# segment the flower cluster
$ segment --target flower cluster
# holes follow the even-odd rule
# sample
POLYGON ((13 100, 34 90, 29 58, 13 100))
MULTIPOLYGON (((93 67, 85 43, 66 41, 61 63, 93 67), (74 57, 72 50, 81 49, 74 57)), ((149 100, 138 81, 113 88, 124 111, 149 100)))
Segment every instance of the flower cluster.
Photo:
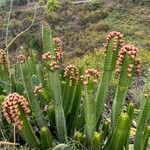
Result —
POLYGON ((52 57, 50 52, 46 52, 48 53, 44 53, 42 56, 42 59, 43 61, 47 60, 51 60, 52 57))
POLYGON ((53 55, 49 52, 47 52, 42 55, 42 59, 43 61, 47 61, 49 64, 51 71, 53 71, 60 68, 60 64, 59 64, 62 59, 63 51, 63 45, 60 39, 56 37, 57 38, 53 38, 56 48, 55 49, 55 56, 51 56, 53 55))
POLYGON ((32 91, 36 94, 34 95, 37 95, 42 92, 42 84, 40 82, 40 84, 34 87, 34 91, 32 91))
POLYGON ((69 65, 65 68, 64 77, 69 77, 70 81, 69 85, 70 84, 71 87, 72 85, 77 83, 79 79, 79 74, 78 70, 76 66, 72 64, 69 65))
POLYGON ((6 61, 6 54, 5 50, 1 49, 0 50, 0 64, 4 64, 6 61))
POLYGON ((56 61, 52 61, 50 65, 51 72, 52 71, 59 69, 60 67, 59 63, 56 61))
POLYGON ((56 37, 52 39, 54 40, 54 42, 56 45, 55 51, 56 55, 56 60, 58 61, 62 60, 63 50, 63 44, 61 40, 57 37, 56 37))
POLYGON ((22 63, 20 64, 24 63, 26 58, 25 57, 23 54, 20 54, 17 58, 18 63, 22 63))
POLYGON ((128 45, 124 45, 119 52, 117 62, 117 67, 116 71, 118 74, 121 70, 121 67, 125 56, 128 55, 131 60, 135 60, 134 61, 135 63, 134 65, 132 61, 131 62, 128 66, 128 77, 130 77, 132 73, 134 67, 135 65, 136 71, 139 75, 141 71, 141 62, 139 58, 137 58, 137 47, 136 47, 133 45, 126 44, 128 45))
POLYGON ((137 75, 141 75, 141 70, 142 66, 141 59, 140 58, 136 58, 135 63, 136 67, 135 68, 135 72, 137 75))
POLYGON ((123 34, 122 34, 119 32, 113 31, 109 33, 106 38, 106 43, 104 45, 105 50, 103 51, 107 52, 108 47, 109 43, 111 40, 112 38, 114 40, 113 43, 114 41, 113 45, 113 49, 114 51, 118 48, 116 47, 121 48, 123 45, 123 34))
POLYGON ((92 78, 93 82, 96 83, 97 83, 100 76, 100 72, 96 69, 93 68, 89 69, 86 70, 84 75, 80 76, 81 79, 84 85, 87 85, 90 79, 92 78))
POLYGON ((5 117, 8 123, 13 123, 17 126, 20 131, 23 126, 23 122, 20 118, 20 108, 22 108, 25 114, 29 114, 30 113, 30 109, 29 109, 27 100, 22 96, 17 93, 12 93, 5 97, 4 102, 2 104, 2 109, 5 117))

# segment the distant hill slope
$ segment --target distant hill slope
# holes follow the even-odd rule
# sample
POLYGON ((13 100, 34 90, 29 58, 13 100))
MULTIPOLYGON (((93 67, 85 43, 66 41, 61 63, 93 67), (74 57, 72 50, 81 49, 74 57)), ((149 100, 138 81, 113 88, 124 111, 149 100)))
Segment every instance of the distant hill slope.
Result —
MULTIPOLYGON (((64 42, 65 46, 65 52, 68 57, 79 56, 83 54, 88 51, 91 51, 95 48, 102 47, 104 39, 107 33, 113 30, 116 30, 124 33, 126 42, 130 42, 130 41, 141 49, 150 49, 150 32, 149 28, 150 20, 150 11, 149 7, 143 5, 139 5, 122 3, 108 3, 108 0, 107 3, 102 2, 96 3, 88 3, 76 5, 68 2, 64 2, 61 4, 59 9, 54 12, 45 14, 45 17, 44 17, 51 26, 54 36, 60 36, 64 42)), ((33 18, 34 9, 33 8, 34 4, 21 7, 14 7, 11 18, 9 35, 10 39, 29 26, 33 18)), ((27 33, 22 36, 12 45, 11 50, 16 50, 22 45, 26 47, 32 47, 36 48, 40 51, 42 43, 40 35, 41 31, 41 23, 43 20, 43 9, 39 7, 37 14, 36 20, 34 25, 27 33)), ((2 20, 0 23, 0 46, 3 47, 5 42, 6 15, 8 11, 7 12, 3 10, 4 11, 0 11, 0 19, 2 20)))

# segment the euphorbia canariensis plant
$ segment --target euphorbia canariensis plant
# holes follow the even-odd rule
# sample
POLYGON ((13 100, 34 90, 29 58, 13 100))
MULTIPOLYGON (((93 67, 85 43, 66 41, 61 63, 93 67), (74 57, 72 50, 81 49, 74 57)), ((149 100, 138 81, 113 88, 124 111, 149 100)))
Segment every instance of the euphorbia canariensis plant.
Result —
MULTIPOLYGON (((128 150, 130 146, 134 146, 134 150, 146 150, 150 133, 149 123, 150 119, 150 106, 149 95, 143 98, 144 101, 141 105, 139 114, 135 117, 134 109, 135 105, 130 103, 125 107, 125 100, 128 89, 135 74, 141 75, 141 64, 136 47, 132 45, 124 45, 123 40, 123 35, 119 32, 114 31, 108 34, 104 45, 106 56, 104 64, 104 68, 102 72, 94 68, 84 70, 73 64, 66 65, 62 65, 63 55, 63 44, 59 37, 54 38, 52 37, 50 27, 44 23, 42 30, 43 48, 42 54, 38 54, 33 51, 30 56, 24 55, 22 51, 20 53, 17 57, 17 62, 14 70, 16 70, 15 78, 12 80, 8 70, 7 63, 6 54, 4 50, 0 50, 0 90, 3 89, 0 93, 0 100, 2 104, 2 110, 6 120, 3 120, 4 127, 7 120, 10 125, 14 125, 20 135, 31 149, 37 148, 42 150, 51 149, 55 150, 62 149, 84 149, 85 147, 89 150, 128 150), (110 82, 115 69, 119 78, 111 113, 112 119, 103 117, 103 110, 107 97, 110 82), (133 120, 137 122, 134 144, 130 142, 130 132, 133 120), (100 79, 100 74, 102 74, 102 79, 100 79), (38 129, 35 133, 34 129, 38 129), (32 117, 32 125, 31 120, 32 117)), ((12 63, 12 69, 14 66, 12 63)))

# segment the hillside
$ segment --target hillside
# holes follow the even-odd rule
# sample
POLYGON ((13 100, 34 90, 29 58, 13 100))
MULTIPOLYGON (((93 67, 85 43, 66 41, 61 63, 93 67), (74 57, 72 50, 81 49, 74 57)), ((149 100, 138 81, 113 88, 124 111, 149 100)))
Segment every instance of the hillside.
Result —
MULTIPOLYGON (((150 10, 148 6, 142 5, 121 3, 117 3, 114 1, 110 3, 108 1, 102 2, 75 4, 71 2, 62 2, 59 7, 55 12, 47 13, 44 16, 43 7, 38 7, 37 11, 37 15, 34 24, 31 29, 20 37, 12 44, 11 51, 17 50, 19 48, 18 45, 21 45, 27 48, 36 48, 37 50, 41 50, 41 39, 39 35, 41 31, 41 23, 44 17, 46 21, 50 24, 52 29, 55 36, 59 36, 64 42, 66 55, 67 57, 80 56, 88 51, 92 51, 96 48, 102 47, 104 39, 107 33, 113 30, 119 31, 124 33, 125 38, 126 42, 130 42, 130 41, 141 49, 148 50, 150 49, 150 33, 148 25, 150 24, 150 10)), ((12 12, 10 23, 9 38, 10 40, 23 30, 27 28, 31 23, 33 19, 34 11, 34 7, 36 3, 30 3, 30 4, 18 7, 16 6, 13 7, 12 12)), ((2 10, 0 12, 0 17, 2 21, 0 23, 0 40, 1 38, 0 46, 4 47, 5 40, 6 18, 8 11, 2 10)))

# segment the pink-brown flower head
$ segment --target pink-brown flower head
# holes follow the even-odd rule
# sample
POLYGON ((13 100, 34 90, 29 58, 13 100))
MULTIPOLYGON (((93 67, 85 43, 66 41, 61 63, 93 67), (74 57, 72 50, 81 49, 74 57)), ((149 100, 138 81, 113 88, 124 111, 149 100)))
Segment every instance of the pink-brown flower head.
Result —
POLYGON ((141 60, 138 56, 135 61, 135 66, 136 64, 135 71, 137 75, 141 75, 141 71, 142 65, 141 60))
POLYGON ((95 83, 98 83, 98 80, 100 76, 100 72, 96 69, 93 68, 85 70, 85 74, 81 76, 80 77, 80 78, 85 86, 86 85, 87 85, 89 81, 90 80, 91 80, 95 83))
POLYGON ((59 69, 60 67, 59 63, 57 61, 53 61, 50 63, 50 67, 51 71, 53 71, 59 69))
POLYGON ((62 60, 63 50, 63 44, 61 40, 59 39, 61 38, 55 37, 57 38, 53 38, 54 42, 56 46, 55 50, 56 56, 56 61, 61 61, 62 60))
POLYGON ((128 77, 131 77, 132 72, 134 69, 135 67, 136 69, 136 73, 137 71, 140 75, 141 65, 140 61, 137 57, 137 51, 138 51, 137 47, 133 46, 135 45, 126 44, 128 45, 124 45, 119 52, 117 62, 117 66, 116 71, 118 74, 121 70, 122 64, 125 57, 127 55, 129 56, 130 62, 128 66, 128 77))
POLYGON ((42 55, 42 59, 43 61, 47 60, 51 60, 52 57, 50 52, 47 52, 42 55))
POLYGON ((34 95, 37 95, 42 92, 42 84, 40 82, 40 84, 34 87, 34 91, 32 91, 36 94, 34 95))
POLYGON ((71 86, 77 83, 79 79, 79 73, 77 68, 74 64, 70 64, 65 68, 64 77, 69 77, 70 81, 69 85, 70 83, 70 87, 71 86))
POLYGON ((108 47, 109 43, 112 39, 114 40, 113 43, 114 41, 113 45, 113 49, 114 51, 118 48, 116 47, 121 48, 123 45, 123 34, 122 34, 119 32, 113 31, 111 32, 107 35, 105 44, 104 45, 105 50, 103 51, 107 52, 108 47))
POLYGON ((25 114, 29 114, 30 112, 30 111, 27 100, 22 96, 17 93, 12 93, 5 97, 4 102, 2 104, 2 110, 6 119, 8 123, 12 123, 16 125, 20 131, 23 126, 23 122, 20 118, 20 107, 22 108, 25 114))
POLYGON ((21 55, 18 55, 17 60, 17 62, 23 64, 24 63, 26 59, 24 55, 23 54, 19 54, 21 55))
POLYGON ((6 54, 5 50, 1 49, 0 50, 0 64, 4 64, 7 60, 6 58, 6 54))

